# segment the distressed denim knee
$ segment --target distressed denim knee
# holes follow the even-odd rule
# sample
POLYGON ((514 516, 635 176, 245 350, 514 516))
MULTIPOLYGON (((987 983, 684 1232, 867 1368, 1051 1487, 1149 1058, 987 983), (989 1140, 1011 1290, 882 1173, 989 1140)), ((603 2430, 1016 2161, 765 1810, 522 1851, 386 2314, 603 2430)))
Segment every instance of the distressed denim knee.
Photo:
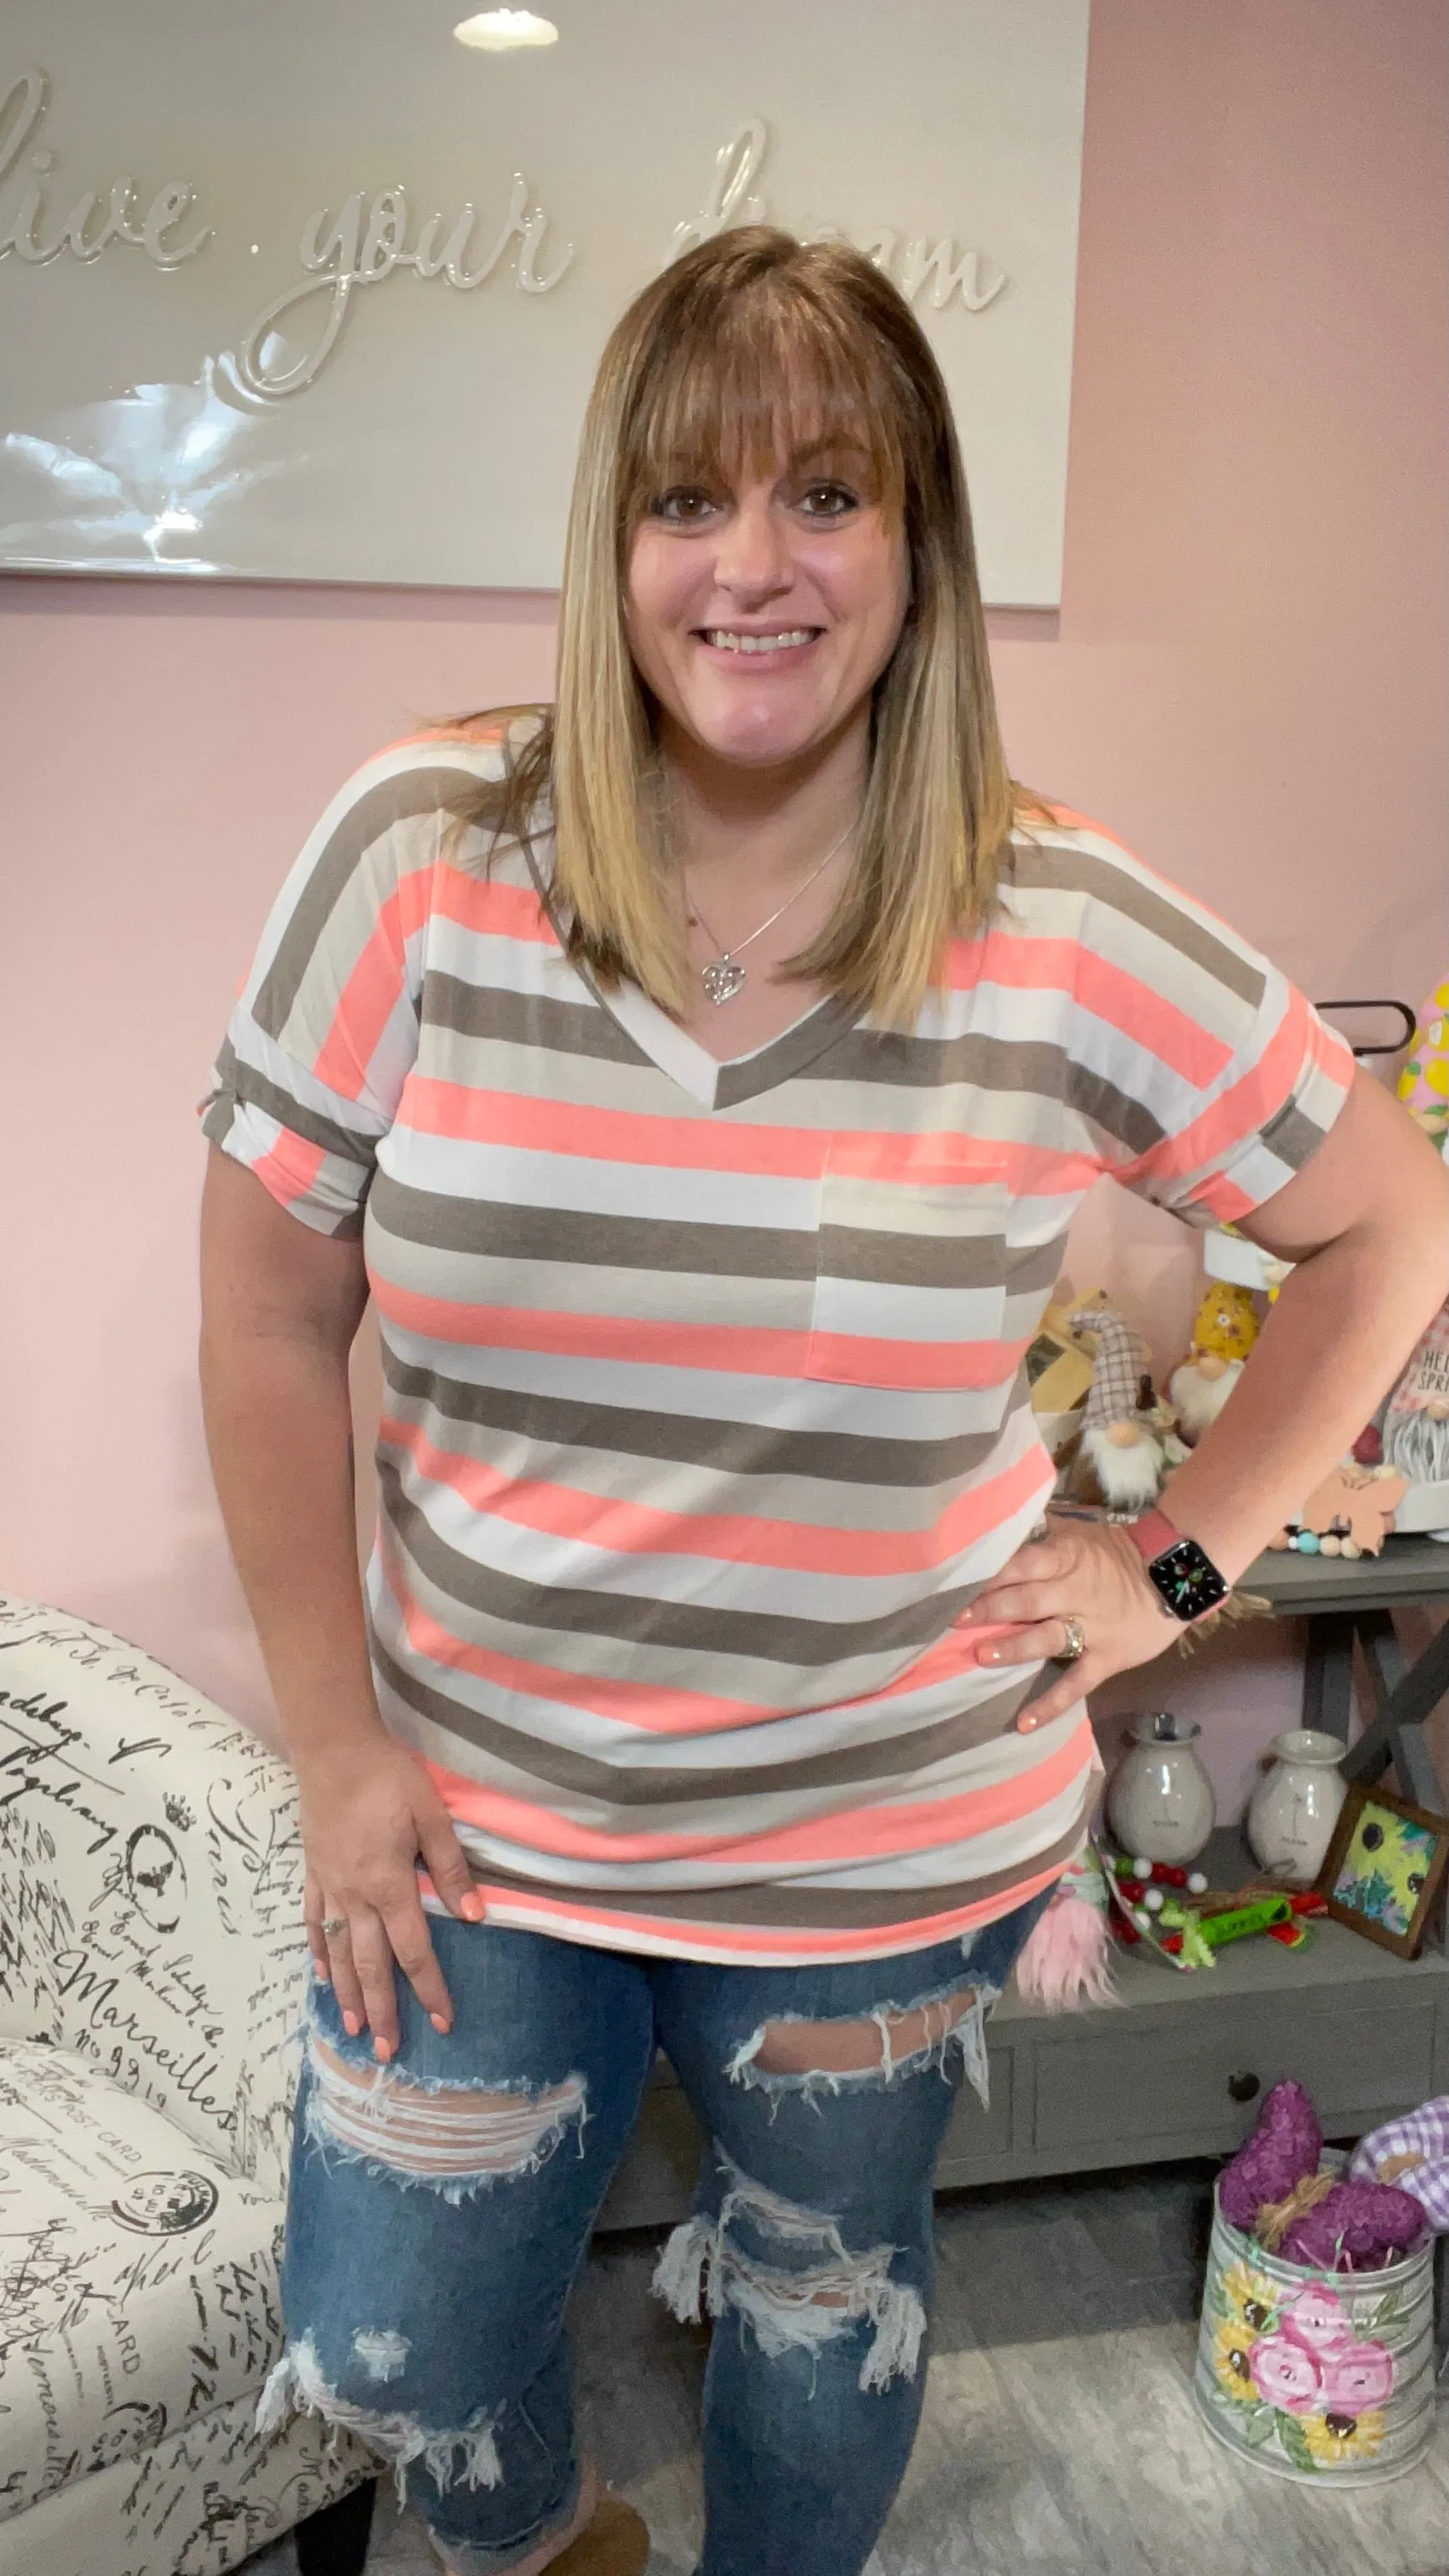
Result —
POLYGON ((283 2293, 288 2345, 264 2392, 260 2420, 266 2429, 296 2406, 358 2436, 392 2465, 400 2495, 411 2493, 449 2562, 472 2576, 495 2576, 569 2523, 581 2493, 564 2310, 595 2212, 634 2116, 654 2045, 647 1984, 636 1972, 600 1970, 609 2011, 595 2010, 564 1947, 468 1925, 439 1924, 434 1935, 456 2007, 453 2033, 437 2034, 410 1993, 399 1985, 400 2049, 387 2066, 344 2030, 331 1988, 313 1989, 297 2110, 283 2293))
MULTIPOLYGON (((388 2239, 383 2192, 431 2193, 451 2211, 483 2192, 536 2175, 570 2135, 580 2139, 587 2115, 587 2086, 580 2072, 552 2084, 485 2085, 417 2073, 403 2061, 381 2066, 359 2046, 341 2047, 313 2022, 307 2034, 305 2079, 298 2105, 301 2155, 353 2168, 374 2187, 375 2241, 388 2239)), ((469 2410, 438 2403, 436 2364, 429 2355, 414 2363, 415 2335, 379 2307, 376 2319, 355 2323, 344 2343, 320 2321, 296 2334, 268 2381, 257 2420, 266 2431, 297 2406, 367 2441, 392 2463, 400 2500, 405 2500, 409 2471, 419 2465, 439 2492, 500 2486, 505 2478, 496 2433, 511 2398, 469 2410)), ((412 2290, 427 2316, 437 2287, 423 2276, 412 2290)))
POLYGON ((362 2161, 375 2176, 402 2186, 434 2189, 453 2204, 507 2177, 536 2172, 570 2130, 581 2131, 588 2112, 583 2074, 572 2072, 559 2084, 484 2088, 458 2079, 420 2079, 399 2064, 381 2065, 344 2056, 314 2029, 309 2036, 308 2138, 322 2150, 362 2161))
POLYGON ((722 2154, 715 2162, 714 2208, 704 2207, 670 2237, 656 2270, 654 2288, 681 2321, 734 2314, 769 2359, 797 2349, 817 2356, 823 2347, 868 2327, 870 2339, 858 2366, 858 2385, 862 2392, 887 2388, 895 2377, 914 2377, 927 2322, 923 2300, 913 2283, 893 2277, 898 2249, 886 2243, 850 2251, 835 2217, 786 2199, 750 2178, 722 2154))

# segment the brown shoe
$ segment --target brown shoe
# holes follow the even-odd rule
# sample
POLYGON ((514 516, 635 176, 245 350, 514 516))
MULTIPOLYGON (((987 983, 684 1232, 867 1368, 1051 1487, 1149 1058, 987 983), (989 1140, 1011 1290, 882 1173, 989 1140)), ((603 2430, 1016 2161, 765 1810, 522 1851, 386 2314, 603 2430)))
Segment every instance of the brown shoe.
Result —
POLYGON ((585 2529, 550 2565, 546 2576, 645 2576, 650 2554, 649 2534, 643 2519, 619 2497, 604 2495, 585 2529))

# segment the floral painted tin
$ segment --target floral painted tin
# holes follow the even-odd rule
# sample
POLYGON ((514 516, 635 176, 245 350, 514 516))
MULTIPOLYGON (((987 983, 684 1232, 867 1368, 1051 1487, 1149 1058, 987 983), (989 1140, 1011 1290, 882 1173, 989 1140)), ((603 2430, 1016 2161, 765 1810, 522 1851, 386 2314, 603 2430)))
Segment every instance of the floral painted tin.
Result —
POLYGON ((1368 2486, 1408 2472, 1425 2455, 1434 2431, 1433 2243, 1372 2273, 1318 2272, 1281 2260, 1227 2222, 1215 2201, 1194 2386, 1196 2403, 1211 2432, 1226 2446, 1280 2475, 1321 2485, 1368 2486))

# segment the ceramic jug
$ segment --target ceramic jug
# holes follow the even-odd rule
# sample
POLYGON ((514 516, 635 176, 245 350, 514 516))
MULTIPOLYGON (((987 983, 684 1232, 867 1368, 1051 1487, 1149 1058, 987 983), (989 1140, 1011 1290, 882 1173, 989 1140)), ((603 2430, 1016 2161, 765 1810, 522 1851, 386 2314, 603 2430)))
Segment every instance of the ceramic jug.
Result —
POLYGON ((1298 1729, 1281 1734, 1268 1748, 1274 1760, 1252 1796, 1246 1820, 1247 1838, 1262 1869, 1290 1885, 1307 1888, 1316 1880, 1347 1792, 1338 1768, 1349 1748, 1336 1737, 1323 1731, 1298 1729))
POLYGON ((1129 1748, 1112 1775, 1107 1794, 1107 1819, 1120 1848, 1130 1856, 1171 1863, 1191 1862, 1203 1849, 1216 1821, 1212 1783, 1194 1747, 1201 1727, 1170 1712, 1155 1712, 1137 1719, 1129 1730, 1129 1748))

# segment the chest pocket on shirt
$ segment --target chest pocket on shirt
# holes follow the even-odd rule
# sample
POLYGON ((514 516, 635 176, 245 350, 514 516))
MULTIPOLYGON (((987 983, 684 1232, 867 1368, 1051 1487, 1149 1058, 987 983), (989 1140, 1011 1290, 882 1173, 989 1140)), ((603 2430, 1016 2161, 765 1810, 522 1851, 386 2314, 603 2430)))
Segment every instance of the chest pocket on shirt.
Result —
POLYGON ((989 1168, 949 1180, 887 1177, 831 1160, 822 1178, 815 1287, 805 1377, 882 1388, 993 1388, 1010 1374, 1002 1348, 1005 1315, 1009 1191, 1002 1173, 989 1168))

